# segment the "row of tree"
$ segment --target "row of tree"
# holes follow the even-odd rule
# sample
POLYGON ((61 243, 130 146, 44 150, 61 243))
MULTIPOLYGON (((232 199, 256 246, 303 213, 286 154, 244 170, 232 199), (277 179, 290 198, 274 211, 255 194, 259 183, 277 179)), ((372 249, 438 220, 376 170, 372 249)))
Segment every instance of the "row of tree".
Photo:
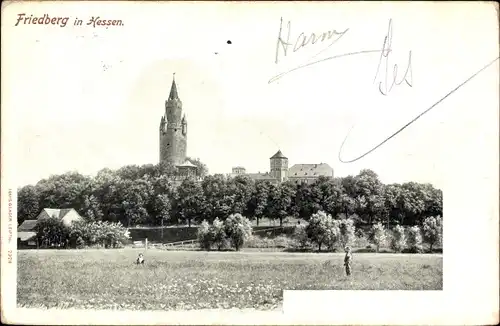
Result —
MULTIPOLYGON (((394 252, 400 252, 404 250, 411 252, 422 252, 424 243, 428 244, 431 253, 434 246, 442 243, 442 238, 443 226, 441 217, 434 217, 432 216, 425 219, 422 226, 415 225, 405 227, 401 225, 396 225, 392 229, 388 229, 380 222, 372 225, 368 233, 368 239, 375 247, 377 253, 382 246, 391 248, 394 252)), ((356 236, 356 229, 354 222, 351 218, 343 219, 335 219, 330 215, 322 211, 319 211, 311 216, 307 225, 299 225, 295 227, 294 237, 299 247, 303 249, 307 248, 316 247, 321 251, 323 244, 330 251, 350 245, 354 243, 356 236)))
MULTIPOLYGON (((24 186, 18 190, 18 221, 35 218, 42 208, 73 208, 89 220, 99 221, 120 222, 127 227, 135 225, 157 225, 183 223, 201 223, 204 219, 211 223, 217 218, 223 221, 232 214, 239 213, 258 221, 264 217, 280 220, 280 226, 287 217, 294 216, 307 220, 315 213, 321 210, 337 218, 341 216, 353 216, 356 225, 381 222, 388 226, 396 224, 407 225, 421 225, 425 217, 442 215, 442 192, 431 185, 413 182, 384 185, 372 170, 363 170, 358 175, 332 179, 321 177, 313 184, 297 184, 290 182, 275 184, 264 181, 255 181, 244 175, 231 178, 219 174, 205 176, 202 181, 184 180, 179 186, 174 182, 175 168, 164 164, 158 165, 126 166, 117 170, 104 169, 92 177, 73 172, 52 176, 33 185, 24 186)), ((192 160, 199 167, 199 177, 206 175, 206 167, 198 160, 192 160)))

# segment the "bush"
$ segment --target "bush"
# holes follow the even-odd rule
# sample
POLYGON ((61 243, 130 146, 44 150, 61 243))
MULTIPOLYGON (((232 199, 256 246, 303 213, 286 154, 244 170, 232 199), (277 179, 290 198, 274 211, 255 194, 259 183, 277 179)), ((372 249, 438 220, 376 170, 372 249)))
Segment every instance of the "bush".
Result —
POLYGON ((376 252, 379 252, 380 246, 381 246, 386 243, 385 242, 387 237, 386 232, 386 231, 383 225, 379 222, 379 223, 373 225, 371 230, 370 239, 372 242, 376 247, 376 252))
POLYGON ((400 252, 405 248, 406 244, 406 242, 405 231, 403 227, 399 225, 398 225, 393 229, 391 243, 390 242, 391 249, 392 249, 396 252, 400 252))
POLYGON ((201 248, 208 251, 210 250, 213 242, 213 235, 210 224, 205 220, 204 220, 198 228, 197 237, 198 240, 201 248))
POLYGON ((63 223, 61 219, 52 217, 48 217, 39 220, 36 225, 35 229, 37 240, 43 247, 65 247, 69 243, 70 229, 63 223))
POLYGON ((218 219, 220 218, 216 218, 213 222, 211 227, 211 231, 213 243, 217 248, 220 252, 220 250, 225 248, 228 246, 228 242, 227 235, 225 231, 225 226, 223 222, 218 219))
POLYGON ((407 238, 407 246, 410 252, 417 253, 422 251, 422 240, 421 231, 419 227, 418 226, 414 226, 409 228, 408 227, 407 238))
POLYGON ((70 227, 69 240, 71 246, 74 247, 80 248, 84 246, 111 248, 120 248, 130 239, 130 235, 127 229, 119 222, 115 223, 105 222, 102 221, 88 222, 82 220, 73 222, 70 227))
POLYGON ((425 219, 423 223, 423 239, 430 247, 431 253, 434 245, 438 244, 442 244, 442 234, 443 230, 442 219, 440 216, 436 217, 431 216, 425 219))
POLYGON ((295 228, 293 235, 293 239, 295 240, 296 246, 300 248, 300 249, 304 249, 310 246, 310 243, 308 235, 306 230, 306 226, 302 224, 303 225, 297 225, 295 228))
POLYGON ((245 241, 249 239, 252 234, 252 226, 250 220, 238 213, 230 215, 226 220, 224 224, 225 228, 224 229, 227 237, 230 241, 231 244, 237 251, 244 245, 245 241))

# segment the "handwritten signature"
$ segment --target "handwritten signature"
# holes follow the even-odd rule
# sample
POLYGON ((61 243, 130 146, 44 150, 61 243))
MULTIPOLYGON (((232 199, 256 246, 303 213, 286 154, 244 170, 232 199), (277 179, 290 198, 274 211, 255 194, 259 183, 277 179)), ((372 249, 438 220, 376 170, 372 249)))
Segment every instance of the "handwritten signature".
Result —
MULTIPOLYGON (((343 36, 346 34, 349 29, 348 28, 343 31, 338 31, 334 29, 317 35, 315 33, 311 33, 308 38, 303 31, 296 39, 293 49, 293 52, 296 52, 310 44, 315 45, 318 41, 323 42, 328 40, 332 40, 330 44, 328 44, 326 48, 315 55, 317 55, 333 45, 335 43, 343 36)), ((282 37, 283 25, 283 20, 281 17, 280 24, 280 28, 277 42, 275 63, 278 64, 279 62, 279 50, 281 45, 283 51, 283 55, 287 57, 288 51, 288 47, 292 45, 290 42, 291 26, 291 21, 288 21, 287 26, 288 31, 286 41, 284 41, 282 37)))
POLYGON ((411 56, 412 52, 409 50, 408 64, 405 72, 402 78, 399 82, 397 81, 398 71, 398 65, 396 64, 393 65, 393 69, 392 84, 388 87, 389 63, 389 56, 392 51, 392 19, 390 19, 388 29, 387 35, 385 37, 378 65, 376 74, 374 79, 374 83, 379 75, 380 69, 382 62, 385 57, 385 76, 379 84, 379 90, 383 95, 387 95, 392 89, 395 85, 401 85, 404 81, 408 86, 412 87, 413 81, 411 61, 411 56))
MULTIPOLYGON (((374 84, 380 77, 379 86, 379 90, 382 95, 388 95, 394 87, 405 83, 409 86, 413 88, 412 60, 412 51, 409 51, 408 62, 404 73, 400 78, 397 64, 393 64, 392 75, 389 80, 389 59, 392 52, 392 38, 393 28, 392 19, 389 19, 388 30, 383 42, 382 49, 377 49, 363 50, 343 53, 316 60, 312 60, 296 67, 273 76, 268 82, 270 84, 280 79, 286 75, 300 69, 330 60, 355 55, 380 53, 380 55, 374 80, 374 84), (382 63, 384 63, 385 69, 380 70, 382 63)), ((342 144, 338 154, 339 161, 343 163, 349 163, 354 162, 368 155, 383 145, 436 106, 468 82, 497 61, 500 57, 498 57, 492 61, 449 92, 430 107, 421 113, 413 119, 377 145, 362 155, 350 160, 342 160, 341 153, 345 143, 351 131, 349 131, 342 144)), ((293 48, 294 52, 306 46, 310 40, 313 45, 319 40, 323 41, 332 39, 332 42, 318 54, 328 49, 345 35, 349 29, 345 29, 342 33, 335 30, 324 33, 318 38, 314 33, 307 39, 303 33, 298 37, 293 48), (302 39, 302 43, 298 42, 302 39)), ((285 42, 282 37, 282 30, 283 20, 281 20, 276 50, 276 58, 275 63, 278 64, 279 52, 281 46, 284 56, 288 55, 288 47, 292 45, 289 41, 290 39, 291 21, 287 23, 288 33, 285 42)))

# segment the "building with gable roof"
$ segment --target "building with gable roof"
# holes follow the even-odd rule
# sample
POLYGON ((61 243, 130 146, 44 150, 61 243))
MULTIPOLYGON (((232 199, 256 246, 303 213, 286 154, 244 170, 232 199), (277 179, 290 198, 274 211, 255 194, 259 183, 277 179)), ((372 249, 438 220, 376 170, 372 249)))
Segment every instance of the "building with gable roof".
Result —
POLYGON ((229 176, 234 177, 238 175, 245 175, 257 181, 268 181, 272 183, 280 183, 288 180, 297 184, 302 183, 306 183, 310 184, 313 183, 321 176, 333 178, 334 174, 333 168, 331 168, 327 163, 311 164, 296 164, 289 168, 288 167, 288 159, 279 149, 270 159, 270 172, 262 173, 247 173, 245 168, 241 166, 232 167, 232 172, 229 176))
POLYGON ((18 227, 17 234, 17 238, 18 248, 34 248, 37 246, 36 239, 36 233, 35 229, 37 224, 39 220, 47 218, 54 218, 61 219, 64 225, 69 226, 72 222, 83 219, 73 208, 62 209, 44 208, 40 213, 35 220, 26 220, 18 227))
POLYGON ((44 208, 41 212, 37 217, 37 221, 38 220, 45 218, 57 218, 62 220, 63 224, 68 226, 74 221, 81 220, 82 218, 73 208, 61 209, 44 208))

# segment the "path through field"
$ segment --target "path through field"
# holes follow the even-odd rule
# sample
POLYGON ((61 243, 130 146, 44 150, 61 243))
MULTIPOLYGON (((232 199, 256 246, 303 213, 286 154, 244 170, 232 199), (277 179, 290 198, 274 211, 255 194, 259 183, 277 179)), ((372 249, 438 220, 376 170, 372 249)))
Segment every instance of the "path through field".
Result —
POLYGON ((358 254, 354 256, 353 275, 349 278, 344 275, 342 254, 287 253, 279 252, 214 252, 149 250, 145 252, 146 266, 137 266, 132 263, 140 250, 134 249, 114 250, 22 250, 18 252, 18 307, 155 310, 230 309, 228 308, 278 310, 282 303, 282 290, 441 290, 443 282, 442 255, 392 254, 358 254))

